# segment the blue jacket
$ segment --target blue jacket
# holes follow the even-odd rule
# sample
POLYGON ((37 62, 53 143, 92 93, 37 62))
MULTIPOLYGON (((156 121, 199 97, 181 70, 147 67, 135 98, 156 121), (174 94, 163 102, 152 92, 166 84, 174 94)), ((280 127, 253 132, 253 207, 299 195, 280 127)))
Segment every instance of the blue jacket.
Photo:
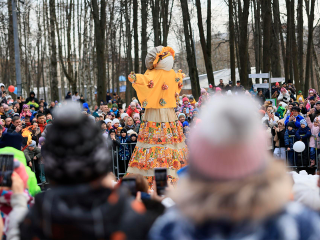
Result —
MULTIPOLYGON (((304 119, 301 115, 299 115, 296 117, 296 121, 295 124, 296 128, 300 128, 301 124, 300 126, 300 121, 304 119)), ((291 116, 287 116, 286 120, 285 121, 285 125, 286 127, 289 122, 289 117, 291 116)))
POLYGON ((242 240, 248 239, 255 240, 272 240, 292 240, 293 238, 298 240, 311 239, 319 239, 320 233, 320 219, 317 213, 295 202, 286 205, 283 210, 259 223, 255 222, 245 221, 237 223, 228 222, 226 219, 221 219, 214 221, 208 221, 200 225, 197 225, 180 213, 177 207, 172 207, 167 210, 164 215, 160 216, 153 225, 149 233, 149 239, 154 240, 170 240, 177 239, 192 240, 190 239, 205 240, 209 239, 242 240), (292 231, 293 235, 290 234, 292 231))
POLYGON ((119 139, 120 144, 119 151, 119 156, 120 160, 129 160, 130 158, 130 154, 129 147, 131 147, 127 144, 122 144, 124 143, 128 143, 130 142, 128 137, 127 136, 125 137, 120 136, 119 139))
POLYGON ((286 148, 290 147, 288 148, 293 148, 293 145, 295 141, 296 130, 294 130, 294 129, 290 131, 287 129, 285 132, 284 138, 285 146, 286 148), (289 135, 292 136, 292 135, 295 137, 289 137, 289 135))
POLYGON ((298 141, 301 140, 306 144, 308 143, 308 139, 309 139, 311 135, 311 131, 309 127, 306 126, 305 128, 301 128, 301 127, 297 130, 296 134, 296 138, 298 141), (300 136, 303 135, 305 136, 300 136))

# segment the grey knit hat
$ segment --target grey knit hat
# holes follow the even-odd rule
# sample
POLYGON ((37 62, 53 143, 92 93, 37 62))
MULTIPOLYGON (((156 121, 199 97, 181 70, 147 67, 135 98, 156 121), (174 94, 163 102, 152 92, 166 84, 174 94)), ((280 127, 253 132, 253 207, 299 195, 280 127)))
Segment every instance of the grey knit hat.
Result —
POLYGON ((46 143, 43 147, 43 153, 46 175, 57 184, 76 184, 89 182, 107 174, 110 169, 111 163, 110 153, 103 138, 100 130, 93 121, 90 120, 87 115, 82 114, 79 105, 75 103, 69 103, 59 108, 54 109, 55 120, 52 125, 48 130, 46 136, 46 143))

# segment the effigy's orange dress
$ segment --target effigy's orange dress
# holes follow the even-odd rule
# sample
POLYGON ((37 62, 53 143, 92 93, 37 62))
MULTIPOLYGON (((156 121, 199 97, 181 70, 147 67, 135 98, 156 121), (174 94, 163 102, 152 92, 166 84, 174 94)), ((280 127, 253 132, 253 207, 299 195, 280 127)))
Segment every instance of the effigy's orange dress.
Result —
POLYGON ((185 166, 188 153, 182 126, 178 121, 174 108, 176 107, 176 99, 180 92, 182 87, 182 83, 183 75, 180 70, 177 74, 173 69, 169 71, 153 69, 146 71, 144 75, 131 73, 129 79, 137 93, 138 98, 142 105, 146 110, 141 123, 136 147, 132 155, 127 172, 128 173, 141 174, 147 177, 150 187, 152 184, 154 173, 154 168, 160 167, 167 168, 167 172, 173 182, 177 177, 177 170, 185 166))

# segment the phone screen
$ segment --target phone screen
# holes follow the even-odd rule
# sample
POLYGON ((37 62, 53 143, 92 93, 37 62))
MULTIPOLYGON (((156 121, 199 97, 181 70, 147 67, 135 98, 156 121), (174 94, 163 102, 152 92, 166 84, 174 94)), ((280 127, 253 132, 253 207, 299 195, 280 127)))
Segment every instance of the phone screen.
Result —
POLYGON ((159 196, 164 195, 165 189, 167 186, 167 169, 165 168, 155 168, 155 180, 157 189, 157 193, 159 196))
POLYGON ((134 178, 123 178, 121 184, 123 186, 124 186, 129 189, 129 190, 131 194, 131 195, 136 196, 137 191, 136 186, 136 179, 134 178))
POLYGON ((0 186, 2 186, 11 187, 12 183, 11 176, 13 172, 14 168, 14 155, 12 154, 1 154, 0 157, 0 186))
POLYGON ((189 114, 189 108, 186 108, 186 113, 189 114))

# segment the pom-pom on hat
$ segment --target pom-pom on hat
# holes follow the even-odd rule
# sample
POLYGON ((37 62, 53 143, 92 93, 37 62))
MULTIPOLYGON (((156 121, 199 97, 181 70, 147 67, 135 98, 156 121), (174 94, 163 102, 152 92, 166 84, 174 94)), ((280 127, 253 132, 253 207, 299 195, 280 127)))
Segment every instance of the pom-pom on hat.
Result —
POLYGON ((190 156, 190 176, 192 177, 213 180, 233 180, 243 178, 249 175, 263 171, 268 163, 267 138, 261 124, 261 117, 258 111, 259 107, 252 99, 247 96, 240 95, 236 96, 214 96, 200 115, 201 120, 191 132, 189 144, 190 156), (246 106, 246 111, 243 111, 243 106, 246 106))

